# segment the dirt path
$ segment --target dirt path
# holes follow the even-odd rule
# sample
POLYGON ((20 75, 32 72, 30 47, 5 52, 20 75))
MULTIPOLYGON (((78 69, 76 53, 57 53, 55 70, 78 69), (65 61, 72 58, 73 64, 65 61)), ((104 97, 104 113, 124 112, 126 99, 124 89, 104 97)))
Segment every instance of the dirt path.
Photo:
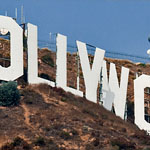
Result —
POLYGON ((30 122, 30 114, 29 110, 25 104, 23 104, 21 105, 24 111, 24 114, 25 122, 29 127, 33 129, 33 128, 30 122))

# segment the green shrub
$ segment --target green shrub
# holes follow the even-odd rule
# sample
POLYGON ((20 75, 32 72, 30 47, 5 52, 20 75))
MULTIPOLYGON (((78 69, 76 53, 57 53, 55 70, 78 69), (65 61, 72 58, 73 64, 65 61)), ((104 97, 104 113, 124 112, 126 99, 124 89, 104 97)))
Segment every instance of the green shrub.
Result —
POLYGON ((17 105, 19 103, 20 95, 19 90, 17 88, 17 83, 13 81, 10 81, 6 83, 5 82, 1 84, 3 85, 0 86, 0 105, 3 106, 17 105))
POLYGON ((68 100, 64 97, 62 97, 61 100, 62 102, 66 102, 68 100))
POLYGON ((117 148, 118 150, 118 148, 121 149, 127 150, 130 149, 135 149, 135 143, 131 142, 132 141, 127 141, 125 138, 121 137, 114 139, 111 140, 111 144, 112 146, 117 148))
POLYGON ((71 139, 71 137, 69 133, 64 131, 63 130, 60 134, 60 137, 64 139, 65 140, 71 139))
POLYGON ((35 145, 38 146, 45 146, 46 142, 45 144, 45 141, 43 137, 37 137, 36 142, 35 140, 35 145))
POLYGON ((41 59, 43 62, 51 66, 52 67, 54 67, 54 62, 50 55, 44 55, 41 59))
POLYGON ((38 76, 40 77, 48 80, 56 82, 55 81, 55 79, 51 77, 47 74, 46 73, 42 73, 38 76))
POLYGON ((139 66, 144 67, 146 67, 146 64, 142 63, 140 63, 139 66))
POLYGON ((12 143, 13 147, 14 146, 22 145, 21 144, 23 140, 19 137, 16 137, 12 143))
POLYGON ((49 80, 51 80, 49 75, 44 73, 41 73, 39 76, 42 78, 49 80))
POLYGON ((6 143, 6 144, 2 146, 0 150, 30 150, 31 148, 29 144, 21 138, 20 137, 16 137, 11 143, 6 143))
POLYGON ((72 129, 71 132, 74 136, 78 135, 78 132, 74 129, 72 129))

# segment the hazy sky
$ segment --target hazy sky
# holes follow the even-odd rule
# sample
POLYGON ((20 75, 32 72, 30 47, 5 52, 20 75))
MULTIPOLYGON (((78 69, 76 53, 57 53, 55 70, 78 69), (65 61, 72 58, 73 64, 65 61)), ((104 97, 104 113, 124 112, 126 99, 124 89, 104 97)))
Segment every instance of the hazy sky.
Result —
POLYGON ((24 13, 26 18, 26 22, 32 23, 38 26, 39 34, 39 39, 45 40, 49 40, 49 32, 56 33, 60 33, 68 36, 68 43, 75 43, 75 40, 79 40, 93 45, 103 49, 111 51, 127 53, 141 56, 147 56, 146 51, 150 48, 150 44, 147 39, 150 34, 150 0, 0 0, 1 3, 0 8, 0 15, 4 15, 6 10, 8 12, 8 16, 15 17, 15 8, 18 7, 18 23, 20 20, 20 8, 23 3, 24 7, 24 13))

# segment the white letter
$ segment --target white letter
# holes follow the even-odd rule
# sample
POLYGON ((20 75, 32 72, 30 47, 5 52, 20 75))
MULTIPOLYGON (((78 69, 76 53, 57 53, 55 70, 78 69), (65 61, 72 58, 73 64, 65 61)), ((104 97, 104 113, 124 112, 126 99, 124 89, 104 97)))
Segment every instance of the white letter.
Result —
POLYGON ((70 92, 74 94, 82 97, 83 96, 83 92, 80 91, 69 87, 67 87, 67 64, 66 66, 67 60, 67 53, 66 55, 67 49, 67 37, 60 34, 57 34, 56 42, 57 50, 56 57, 57 55, 56 64, 57 67, 56 72, 56 86, 59 87, 63 88, 65 91, 70 92))
POLYGON ((124 119, 125 106, 126 102, 127 89, 128 81, 129 69, 122 67, 120 83, 120 88, 119 85, 117 75, 115 64, 111 63, 110 64, 109 85, 108 83, 107 74, 106 62, 104 60, 103 65, 103 94, 104 92, 102 100, 104 101, 104 107, 109 110, 111 111, 112 107, 112 103, 114 103, 114 107, 116 115, 122 117, 120 118, 124 119))
POLYGON ((143 129, 147 131, 148 132, 150 132, 150 123, 147 122, 144 117, 145 116, 144 107, 144 88, 149 87, 150 87, 150 76, 146 75, 141 75, 141 76, 134 80, 134 110, 135 120, 135 124, 141 129, 143 129))
POLYGON ((105 51, 98 48, 96 48, 93 64, 93 65, 91 70, 89 62, 88 58, 88 55, 86 47, 86 44, 81 42, 77 41, 77 45, 82 68, 84 78, 86 90, 86 98, 91 101, 97 103, 97 90, 98 82, 100 77, 100 73, 102 65, 102 63, 104 56, 105 51))
POLYGON ((33 25, 28 23, 28 41, 27 39, 28 47, 28 82, 31 84, 46 83, 52 86, 53 88, 55 85, 55 83, 51 81, 45 80, 47 79, 43 79, 39 77, 38 76, 38 63, 37 58, 38 60, 38 54, 37 49, 38 51, 37 42, 37 26, 33 25))
POLYGON ((21 28, 12 18, 4 16, 0 16, 0 29, 7 29, 10 33, 10 45, 11 49, 10 51, 11 59, 11 63, 9 67, 7 68, 3 68, 5 67, 0 66, 0 80, 6 80, 4 81, 14 80, 18 78, 23 75, 23 33, 21 28))
POLYGON ((112 109, 112 105, 114 102, 114 96, 113 92, 111 92, 108 82, 107 72, 106 61, 103 61, 102 76, 103 76, 102 81, 103 79, 102 84, 102 95, 103 93, 101 101, 102 100, 103 101, 103 105, 107 110, 111 111, 112 109))
POLYGON ((57 86, 62 88, 66 87, 67 83, 67 68, 66 64, 67 60, 66 58, 67 54, 66 56, 67 46, 67 37, 59 34, 57 34, 56 45, 57 43, 57 53, 56 64, 57 68, 56 73, 56 84, 57 86))

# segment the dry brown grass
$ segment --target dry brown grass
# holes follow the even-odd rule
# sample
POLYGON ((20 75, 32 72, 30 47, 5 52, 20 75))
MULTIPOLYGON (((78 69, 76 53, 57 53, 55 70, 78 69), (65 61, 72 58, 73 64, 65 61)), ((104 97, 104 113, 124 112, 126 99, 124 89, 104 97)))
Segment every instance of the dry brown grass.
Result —
MULTIPOLYGON (((133 124, 124 121, 110 112, 103 108, 103 107, 88 101, 84 98, 78 97, 59 88, 53 88, 45 84, 36 85, 32 85, 28 86, 25 81, 26 77, 24 76, 20 78, 19 77, 18 82, 20 86, 22 95, 22 99, 20 105, 17 107, 12 107, 6 108, 0 107, 0 144, 5 144, 5 149, 10 146, 13 141, 19 136, 22 140, 21 141, 33 149, 40 149, 45 150, 49 148, 53 150, 58 149, 65 149, 69 150, 73 149, 90 150, 95 150, 100 149, 105 150, 110 150, 120 148, 129 149, 133 149, 142 150, 144 147, 149 146, 149 136, 146 135, 145 132, 141 131, 133 124), (41 145, 38 143, 42 142, 46 144, 41 145)), ((144 72, 150 75, 150 65, 137 65, 127 60, 117 60, 105 58, 108 62, 107 66, 109 70, 109 63, 112 62, 116 64, 117 68, 118 78, 120 78, 121 66, 124 66, 130 68, 129 84, 128 89, 128 100, 133 101, 133 81, 135 78, 135 72, 144 72)), ((56 65, 55 57, 56 59, 55 53, 48 50, 49 49, 38 50, 39 56, 39 74, 44 73, 55 79, 56 75, 56 69, 55 65, 52 67, 40 60, 43 56, 49 54, 53 60, 56 65)), ((76 78, 77 74, 75 56, 76 58, 76 54, 67 54, 67 70, 67 85, 72 87, 76 87, 76 78)), ((84 93, 85 89, 83 77, 82 70, 80 70, 80 88, 84 93)), ((17 146, 11 147, 11 149, 23 149, 23 144, 17 146)), ((9 42, 8 44, 7 51, 5 51, 6 55, 9 54, 9 42)), ((24 52, 24 63, 26 68, 26 55, 24 52)))

